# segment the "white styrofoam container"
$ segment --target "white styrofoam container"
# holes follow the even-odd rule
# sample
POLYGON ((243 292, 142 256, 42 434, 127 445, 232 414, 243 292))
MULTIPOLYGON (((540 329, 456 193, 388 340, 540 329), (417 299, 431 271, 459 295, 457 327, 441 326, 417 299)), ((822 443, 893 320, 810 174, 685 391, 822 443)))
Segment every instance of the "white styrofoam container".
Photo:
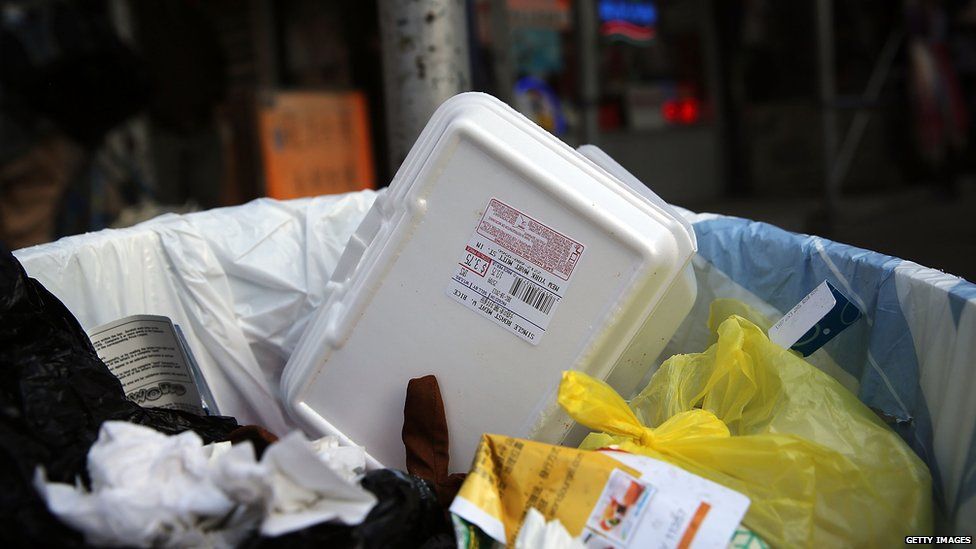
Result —
POLYGON ((693 232, 668 206, 595 147, 585 147, 581 155, 498 100, 480 93, 465 93, 448 100, 435 112, 385 194, 380 196, 350 240, 329 283, 330 296, 310 322, 282 374, 284 406, 310 435, 330 434, 366 447, 370 465, 403 468, 405 459, 401 433, 407 380, 429 374, 437 375, 447 411, 453 469, 466 470, 484 431, 560 443, 573 425, 554 401, 562 370, 577 369, 605 380, 629 397, 694 302, 696 288, 690 262, 696 247, 693 232))

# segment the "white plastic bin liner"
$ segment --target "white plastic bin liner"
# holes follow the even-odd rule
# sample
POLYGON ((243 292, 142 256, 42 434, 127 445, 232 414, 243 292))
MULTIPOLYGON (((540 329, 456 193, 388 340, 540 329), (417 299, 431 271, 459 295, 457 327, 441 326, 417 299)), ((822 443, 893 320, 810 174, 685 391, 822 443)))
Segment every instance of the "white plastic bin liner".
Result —
POLYGON ((323 301, 323 291, 347 240, 373 202, 376 192, 364 192, 282 202, 262 198, 241 206, 183 215, 168 214, 127 229, 99 231, 16 251, 27 272, 62 300, 86 330, 128 315, 145 313, 168 316, 183 328, 191 348, 213 392, 221 413, 234 416, 242 423, 258 423, 281 435, 293 427, 280 406, 278 392, 280 373, 312 310, 323 301))

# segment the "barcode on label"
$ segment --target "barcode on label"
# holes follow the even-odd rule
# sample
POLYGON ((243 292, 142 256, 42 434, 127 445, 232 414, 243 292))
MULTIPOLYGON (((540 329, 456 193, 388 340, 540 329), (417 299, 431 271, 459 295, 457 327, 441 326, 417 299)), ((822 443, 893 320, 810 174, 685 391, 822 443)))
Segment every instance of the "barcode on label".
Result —
POLYGON ((555 297, 538 287, 530 283, 524 283, 526 279, 518 278, 514 282, 509 293, 529 305, 545 314, 549 314, 555 301, 555 297))

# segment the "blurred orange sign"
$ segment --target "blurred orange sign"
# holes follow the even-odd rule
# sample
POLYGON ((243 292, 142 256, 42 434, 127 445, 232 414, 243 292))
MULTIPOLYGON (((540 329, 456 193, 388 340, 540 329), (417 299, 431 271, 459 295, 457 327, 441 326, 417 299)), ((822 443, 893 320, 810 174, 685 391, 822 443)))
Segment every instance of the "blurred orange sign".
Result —
POLYGON ((276 92, 270 106, 263 107, 259 113, 260 136, 267 196, 278 199, 288 199, 352 191, 375 187, 375 179, 367 105, 364 95, 357 91, 344 92, 276 92))

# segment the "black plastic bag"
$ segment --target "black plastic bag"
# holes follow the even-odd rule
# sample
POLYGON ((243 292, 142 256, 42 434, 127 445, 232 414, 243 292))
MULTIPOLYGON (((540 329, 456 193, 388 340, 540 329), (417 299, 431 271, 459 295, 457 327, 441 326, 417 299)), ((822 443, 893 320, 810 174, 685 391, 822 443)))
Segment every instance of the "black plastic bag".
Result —
POLYGON ((22 267, 9 251, 0 246, 0 538, 19 545, 83 546, 82 536, 52 516, 33 487, 35 468, 42 465, 50 481, 73 483, 79 476, 87 484, 86 458, 88 450, 97 437, 100 425, 106 420, 123 420, 147 426, 168 434, 193 430, 207 442, 223 439, 238 425, 233 418, 212 416, 206 417, 178 411, 142 408, 126 399, 121 384, 97 356, 85 332, 64 305, 35 280, 28 278, 22 267))

